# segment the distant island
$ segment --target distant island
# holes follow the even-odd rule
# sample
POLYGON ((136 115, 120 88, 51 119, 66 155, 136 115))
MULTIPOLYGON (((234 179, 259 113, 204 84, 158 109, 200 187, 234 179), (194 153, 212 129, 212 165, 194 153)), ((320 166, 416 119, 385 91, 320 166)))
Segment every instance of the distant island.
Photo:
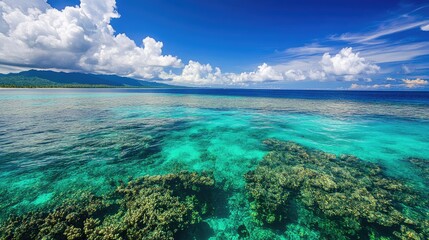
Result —
POLYGON ((179 88, 179 86, 165 84, 149 81, 140 80, 112 75, 101 75, 78 73, 71 73, 48 71, 31 70, 18 73, 4 74, 0 74, 0 88, 179 88))

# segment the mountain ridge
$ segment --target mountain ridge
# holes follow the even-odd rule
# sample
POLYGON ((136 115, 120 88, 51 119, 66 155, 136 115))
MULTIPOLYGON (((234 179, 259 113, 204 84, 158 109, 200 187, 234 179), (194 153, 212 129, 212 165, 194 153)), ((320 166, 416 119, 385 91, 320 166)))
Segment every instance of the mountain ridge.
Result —
POLYGON ((113 75, 94 74, 73 72, 68 73, 66 72, 59 72, 44 70, 29 70, 17 73, 0 74, 0 87, 14 87, 18 88, 31 87, 40 87, 44 88, 55 87, 78 87, 93 87, 118 88, 122 87, 127 88, 180 88, 182 87, 144 80, 139 80, 132 78, 113 75))

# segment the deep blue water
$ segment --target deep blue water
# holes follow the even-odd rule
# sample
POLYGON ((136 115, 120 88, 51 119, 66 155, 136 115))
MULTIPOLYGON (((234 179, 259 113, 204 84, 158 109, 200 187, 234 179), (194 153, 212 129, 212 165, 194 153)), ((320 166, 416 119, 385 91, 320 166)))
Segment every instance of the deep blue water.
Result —
MULTIPOLYGON (((385 102, 425 104, 429 104, 429 91, 357 91, 335 90, 288 90, 266 89, 222 89, 200 88, 155 89, 132 89, 128 88, 108 89, 90 88, 92 89, 73 89, 77 92, 98 93, 108 92, 123 93, 161 93, 180 94, 203 95, 226 96, 256 97, 271 98, 307 99, 356 101, 371 102, 385 102)), ((41 94, 52 92, 53 89, 40 89, 37 91, 41 94)), ((10 89, 7 91, 21 91, 18 89, 10 89)), ((56 89, 55 91, 69 91, 56 89)))

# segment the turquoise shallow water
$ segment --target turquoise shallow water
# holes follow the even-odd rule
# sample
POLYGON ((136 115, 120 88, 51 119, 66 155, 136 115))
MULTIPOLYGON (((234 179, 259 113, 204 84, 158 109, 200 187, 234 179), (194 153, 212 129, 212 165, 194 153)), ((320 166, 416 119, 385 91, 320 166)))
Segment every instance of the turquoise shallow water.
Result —
POLYGON ((429 105, 425 103, 408 103, 404 101, 367 101, 306 98, 279 98, 240 96, 232 96, 145 92, 121 92, 105 90, 94 92, 79 90, 0 90, 0 219, 4 219, 9 213, 22 213, 36 209, 53 207, 68 195, 79 190, 88 190, 100 195, 112 190, 114 182, 146 175, 164 174, 183 170, 196 171, 213 171, 216 181, 225 183, 225 189, 231 193, 227 201, 228 212, 205 220, 213 231, 212 238, 219 232, 236 232, 237 226, 251 218, 244 208, 247 203, 242 190, 245 184, 243 175, 257 166, 268 151, 261 141, 271 138, 296 142, 308 147, 336 154, 352 154, 366 161, 377 163, 384 167, 389 175, 402 178, 421 189, 425 189, 425 182, 416 175, 404 159, 411 157, 429 158, 429 105))

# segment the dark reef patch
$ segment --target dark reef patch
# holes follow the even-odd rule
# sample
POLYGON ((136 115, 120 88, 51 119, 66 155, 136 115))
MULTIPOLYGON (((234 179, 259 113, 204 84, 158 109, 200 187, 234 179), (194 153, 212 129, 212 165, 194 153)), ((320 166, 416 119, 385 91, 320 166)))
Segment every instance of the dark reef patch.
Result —
POLYGON ((343 155, 338 157, 332 154, 309 149, 292 142, 283 142, 269 138, 265 143, 271 150, 264 158, 256 169, 245 174, 246 187, 251 206, 252 215, 256 223, 262 226, 274 228, 290 223, 296 223, 302 226, 319 231, 322 238, 329 239, 379 239, 383 237, 401 239, 429 239, 429 218, 427 193, 417 191, 401 181, 388 177, 378 165, 362 161, 353 156, 343 155))
POLYGON ((155 176, 146 176, 118 186, 116 190, 110 194, 102 197, 98 197, 88 193, 81 193, 78 198, 72 198, 50 212, 36 211, 20 216, 12 216, 0 226, 1 239, 173 239, 178 232, 182 233, 190 228, 195 232, 199 222, 213 212, 211 198, 215 183, 212 175, 204 173, 199 174, 186 172, 155 176))

